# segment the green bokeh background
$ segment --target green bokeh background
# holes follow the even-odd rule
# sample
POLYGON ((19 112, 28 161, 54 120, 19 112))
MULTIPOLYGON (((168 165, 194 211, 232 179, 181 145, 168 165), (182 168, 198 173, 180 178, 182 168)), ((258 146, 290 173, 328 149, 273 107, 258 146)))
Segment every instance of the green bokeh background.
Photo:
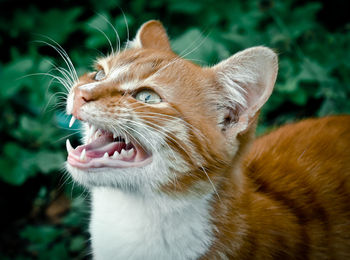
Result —
POLYGON ((94 59, 110 51, 106 34, 115 43, 116 37, 110 24, 117 28, 122 43, 127 39, 127 22, 131 39, 140 25, 150 19, 158 19, 163 22, 170 36, 174 50, 201 65, 210 66, 240 50, 257 45, 265 45, 279 52, 280 68, 275 90, 262 112, 259 134, 281 124, 307 117, 346 113, 350 113, 350 26, 346 1, 253 0, 245 1, 208 0, 202 1, 168 0, 143 0, 123 1, 119 0, 53 1, 2 1, 0 3, 0 38, 1 50, 0 57, 0 204, 1 210, 0 229, 0 259, 88 259, 90 251, 87 232, 88 216, 88 193, 73 183, 63 170, 66 155, 64 142, 67 137, 76 145, 79 140, 78 123, 68 130, 68 118, 64 113, 65 88, 46 74, 61 75, 55 66, 67 67, 58 52, 49 46, 60 44, 71 58, 79 75, 90 69, 94 59))

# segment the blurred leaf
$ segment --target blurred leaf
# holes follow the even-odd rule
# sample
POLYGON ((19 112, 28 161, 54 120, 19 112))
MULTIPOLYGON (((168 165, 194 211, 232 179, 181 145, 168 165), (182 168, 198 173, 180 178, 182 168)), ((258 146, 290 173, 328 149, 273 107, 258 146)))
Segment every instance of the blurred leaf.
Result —
POLYGON ((199 13, 203 6, 203 3, 199 1, 197 2, 193 2, 181 0, 176 0, 178 1, 172 1, 169 5, 169 9, 171 12, 175 12, 192 15, 197 14, 199 13))
POLYGON ((10 161, 5 158, 6 159, 2 158, 0 160, 0 178, 4 181, 10 184, 18 186, 24 183, 27 178, 27 176, 25 170, 20 167, 15 165, 10 161))
POLYGON ((35 172, 35 159, 34 161, 35 154, 34 154, 19 146, 15 143, 10 142, 5 144, 4 149, 4 154, 0 161, 1 170, 0 177, 5 181, 11 184, 16 185, 20 185, 24 183, 26 179, 32 176, 35 172))
POLYGON ((98 1, 90 1, 90 4, 93 6, 92 9, 97 11, 99 12, 112 9, 116 7, 120 6, 121 2, 120 0, 116 0, 112 1, 108 0, 100 0, 98 1))
POLYGON ((78 16, 82 13, 82 8, 77 7, 66 10, 52 9, 45 13, 41 15, 40 20, 37 21, 36 31, 42 35, 47 36, 53 39, 59 43, 63 43, 72 32, 77 28, 79 24, 77 20, 78 16))
POLYGON ((40 260, 44 260, 48 259, 53 260, 68 260, 72 259, 70 258, 68 253, 68 249, 62 241, 61 243, 54 244, 52 248, 53 249, 45 250, 41 253, 40 252, 39 258, 40 260))
POLYGON ((76 237, 71 240, 70 247, 70 251, 76 252, 81 251, 82 251, 82 250, 86 245, 86 238, 82 236, 78 236, 76 237))
POLYGON ((114 29, 117 30, 111 22, 110 16, 107 14, 99 14, 94 16, 85 24, 84 29, 88 34, 89 32, 89 37, 86 41, 87 47, 92 48, 100 48, 107 45, 109 48, 109 52, 111 52, 112 48, 116 51, 120 43, 120 37, 119 32, 115 33, 114 29), (119 41, 117 40, 119 36, 119 41))
POLYGON ((21 237, 27 239, 33 243, 38 244, 46 245, 52 242, 62 234, 62 231, 54 227, 50 226, 28 226, 24 228, 21 233, 21 237))
POLYGON ((51 171, 60 169, 63 165, 63 162, 66 160, 61 152, 51 152, 47 150, 41 150, 37 155, 36 157, 37 165, 40 171, 44 173, 48 173, 51 171))
POLYGON ((172 41, 172 46, 175 52, 184 58, 198 64, 205 65, 209 64, 216 63, 220 60, 229 57, 229 52, 224 45, 216 42, 209 35, 204 36, 198 29, 194 28, 190 29, 183 34, 172 41))
POLYGON ((302 106, 306 104, 308 99, 308 95, 307 94, 303 89, 300 89, 297 91, 292 95, 290 95, 290 98, 292 102, 300 106, 302 106))
POLYGON ((8 98, 15 94, 22 86, 21 77, 27 74, 29 70, 33 67, 34 63, 32 58, 28 57, 24 57, 15 60, 1 67, 0 68, 0 99, 8 98))

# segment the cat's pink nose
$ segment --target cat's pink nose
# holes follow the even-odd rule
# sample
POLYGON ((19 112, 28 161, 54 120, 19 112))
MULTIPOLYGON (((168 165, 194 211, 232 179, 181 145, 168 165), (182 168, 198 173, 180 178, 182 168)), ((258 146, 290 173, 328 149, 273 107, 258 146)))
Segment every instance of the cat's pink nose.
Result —
POLYGON ((93 98, 91 92, 84 90, 83 90, 78 87, 74 90, 74 97, 73 108, 72 113, 75 118, 80 119, 79 112, 80 108, 85 104, 93 100, 93 98))

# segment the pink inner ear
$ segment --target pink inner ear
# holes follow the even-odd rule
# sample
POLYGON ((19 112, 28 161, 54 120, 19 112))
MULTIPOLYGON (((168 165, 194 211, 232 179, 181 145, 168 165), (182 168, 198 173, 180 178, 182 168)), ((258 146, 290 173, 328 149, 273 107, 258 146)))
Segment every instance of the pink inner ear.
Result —
MULTIPOLYGON (((249 124, 249 120, 253 118, 270 96, 273 89, 277 74, 278 66, 277 56, 272 50, 265 47, 253 47, 238 53, 216 65, 213 68, 217 76, 218 81, 222 86, 225 93, 222 97, 222 101, 225 106, 234 108, 234 110, 237 114, 238 120, 235 121, 242 126, 242 130, 249 124)), ((227 119, 231 120, 232 116, 228 115, 227 119)))
POLYGON ((171 51, 171 48, 167 34, 163 26, 159 21, 151 20, 142 25, 138 32, 137 37, 143 48, 148 48, 166 51, 171 51))

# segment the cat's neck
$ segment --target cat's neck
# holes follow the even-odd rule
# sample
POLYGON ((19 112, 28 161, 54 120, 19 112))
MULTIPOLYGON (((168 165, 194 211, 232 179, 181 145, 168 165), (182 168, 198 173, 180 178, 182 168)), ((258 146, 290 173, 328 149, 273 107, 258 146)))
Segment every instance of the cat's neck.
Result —
POLYGON ((166 195, 154 194, 145 195, 130 193, 114 189, 96 188, 92 192, 92 220, 90 225, 90 229, 92 236, 92 244, 96 259, 196 259, 205 253, 210 246, 213 239, 213 227, 210 220, 211 202, 215 195, 211 194, 204 196, 185 196, 181 198, 172 198, 166 195))
MULTIPOLYGON (((198 194, 189 192, 180 196, 171 196, 163 193, 147 192, 129 192, 118 189, 96 188, 92 189, 92 217, 90 225, 90 230, 92 237, 92 245, 94 253, 96 259, 197 259, 206 254, 214 244, 221 221, 227 217, 232 208, 238 208, 237 205, 242 197, 246 197, 246 178, 242 176, 240 168, 242 156, 248 148, 253 135, 254 129, 239 137, 240 145, 237 155, 227 169, 221 169, 221 182, 215 184, 216 188, 209 191, 205 194, 198 194)), ((229 220, 241 226, 245 226, 238 210, 235 215, 229 220)), ((237 235, 243 230, 237 229, 237 235)))

